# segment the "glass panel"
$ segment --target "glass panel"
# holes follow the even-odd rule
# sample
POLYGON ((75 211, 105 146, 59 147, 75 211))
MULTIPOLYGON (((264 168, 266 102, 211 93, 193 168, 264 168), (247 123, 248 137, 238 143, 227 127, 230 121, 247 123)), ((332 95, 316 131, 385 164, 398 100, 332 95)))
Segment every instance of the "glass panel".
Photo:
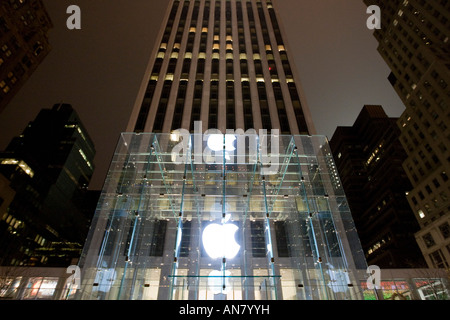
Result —
POLYGON ((0 277, 0 298, 5 299, 15 299, 17 295, 19 285, 22 279, 22 277, 0 277))
POLYGON ((24 292, 23 299, 52 299, 58 282, 58 278, 54 277, 49 278, 37 277, 31 277, 27 284, 24 292))
POLYGON ((346 200, 338 178, 331 153, 326 138, 322 136, 294 136, 248 130, 222 134, 208 131, 203 134, 189 134, 183 131, 170 134, 137 133, 123 133, 115 151, 81 259, 83 285, 77 296, 81 299, 363 299, 363 292, 355 274, 356 269, 366 268, 366 263, 346 200))

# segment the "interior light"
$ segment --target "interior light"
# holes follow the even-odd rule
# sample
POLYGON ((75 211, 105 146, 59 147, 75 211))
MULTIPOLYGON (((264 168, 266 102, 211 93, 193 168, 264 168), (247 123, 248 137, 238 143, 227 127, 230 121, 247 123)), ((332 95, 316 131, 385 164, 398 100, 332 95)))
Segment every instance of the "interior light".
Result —
MULTIPOLYGON (((208 136, 207 145, 212 151, 219 151, 223 150, 223 145, 224 135, 222 134, 212 134, 208 136)), ((233 151, 235 150, 234 143, 235 139, 236 141, 236 136, 231 134, 226 134, 225 137, 225 150, 228 151, 233 151)))
POLYGON ((180 135, 179 132, 174 132, 170 134, 170 140, 173 142, 178 142, 179 140, 180 135))
POLYGON ((228 293, 231 287, 230 284, 230 280, 231 272, 229 271, 224 271, 214 270, 209 273, 208 278, 208 284, 210 291, 211 291, 215 294, 226 293, 228 293))
POLYGON ((422 211, 424 210, 419 210, 418 213, 420 218, 424 218, 425 216, 424 212, 422 211))
POLYGON ((222 258, 232 259, 236 256, 240 249, 240 245, 236 242, 235 235, 236 231, 240 228, 234 224, 224 224, 210 223, 204 230, 202 236, 202 242, 207 254, 213 259, 222 258))

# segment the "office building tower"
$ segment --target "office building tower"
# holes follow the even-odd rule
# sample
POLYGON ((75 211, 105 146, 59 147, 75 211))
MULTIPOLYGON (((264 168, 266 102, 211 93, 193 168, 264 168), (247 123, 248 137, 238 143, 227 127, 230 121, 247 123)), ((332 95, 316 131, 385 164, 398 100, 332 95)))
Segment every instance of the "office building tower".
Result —
POLYGON ((448 268, 450 264, 450 183, 449 178, 450 164, 450 116, 449 109, 450 93, 449 89, 450 79, 450 1, 405 0, 389 1, 364 0, 367 5, 379 5, 382 12, 382 28, 373 33, 379 44, 378 50, 391 70, 389 80, 407 108, 397 121, 401 131, 400 140, 404 147, 408 156, 403 165, 412 186, 408 196, 409 203, 422 229, 416 234, 416 239, 429 266, 448 268))
POLYGON ((150 60, 146 75, 128 126, 127 132, 162 132, 167 133, 180 127, 194 132, 194 121, 201 121, 204 128, 216 128, 223 132, 227 129, 266 129, 277 128, 284 134, 314 134, 315 130, 299 84, 278 18, 271 2, 261 1, 197 1, 192 2, 175 1, 170 7, 165 27, 161 30, 160 39, 150 60))
POLYGON ((411 189, 411 185, 401 164, 406 160, 406 154, 399 140, 400 130, 396 123, 399 118, 389 118, 381 106, 371 105, 365 105, 352 127, 338 127, 330 141, 330 145, 336 164, 349 204, 367 261, 368 265, 376 265, 383 269, 424 267, 426 263, 413 235, 419 230, 419 225, 412 210, 409 206, 406 195, 411 189))
POLYGON ((326 138, 315 133, 273 2, 266 0, 206 0, 186 1, 172 0, 169 5, 164 24, 129 122, 128 130, 119 139, 80 262, 82 285, 76 289, 76 299, 249 299, 362 299, 364 290, 356 270, 367 268, 364 257, 344 194, 331 175, 334 163, 326 138))
POLYGON ((90 217, 83 214, 83 204, 87 188, 94 169, 93 159, 95 154, 95 147, 77 114, 69 104, 58 104, 49 109, 41 110, 34 121, 30 122, 21 135, 12 139, 6 150, 0 153, 0 171, 9 181, 9 187, 16 192, 6 211, 1 212, 0 223, 1 227, 0 248, 2 265, 53 265, 65 266, 71 263, 72 258, 79 257, 89 226, 90 217))
POLYGON ((16 94, 26 81, 42 62, 51 50, 48 38, 48 32, 53 26, 52 22, 41 0, 26 1, 20 0, 13 0, 9 1, 3 1, 0 5, 0 113, 16 94))

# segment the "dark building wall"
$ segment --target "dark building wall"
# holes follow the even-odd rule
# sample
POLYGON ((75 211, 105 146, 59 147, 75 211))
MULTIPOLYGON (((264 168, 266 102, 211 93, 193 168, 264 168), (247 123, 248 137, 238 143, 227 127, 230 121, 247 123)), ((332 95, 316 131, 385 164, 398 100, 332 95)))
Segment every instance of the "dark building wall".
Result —
POLYGON ((51 49, 48 39, 48 32, 53 26, 49 16, 45 9, 43 2, 39 0, 24 1, 20 0, 5 0, 0 2, 0 112, 3 110, 22 86, 48 54, 51 49))
MULTIPOLYGON (((2 264, 54 264, 61 260, 63 264, 70 263, 73 254, 80 253, 89 227, 90 217, 86 212, 87 188, 94 169, 93 159, 95 155, 94 145, 73 108, 67 104, 59 104, 50 109, 43 109, 33 121, 29 123, 20 136, 14 138, 5 151, 0 154, 0 170, 10 182, 10 186, 16 193, 6 213, 1 217, 2 235, 0 242, 2 253, 2 264), (12 221, 19 221, 15 228, 11 226, 12 221)), ((95 209, 93 204, 92 214, 95 209)))
POLYGON ((449 268, 450 264, 450 236, 445 231, 449 223, 450 207, 450 180, 448 176, 450 159, 450 115, 448 111, 449 101, 450 67, 450 1, 400 0, 363 0, 366 5, 377 5, 381 8, 382 28, 375 30, 374 36, 378 43, 378 51, 392 72, 387 78, 405 105, 405 110, 399 118, 397 124, 401 131, 400 140, 408 155, 402 165, 413 187, 410 191, 407 198, 421 229, 415 236, 429 267, 449 268))
POLYGON ((420 267, 424 265, 424 261, 414 237, 414 233, 420 229, 406 198, 406 194, 412 187, 402 167, 406 154, 399 140, 400 131, 396 124, 397 118, 388 118, 381 106, 365 106, 362 110, 352 127, 338 127, 331 140, 330 144, 355 222, 368 263, 387 268, 420 267))

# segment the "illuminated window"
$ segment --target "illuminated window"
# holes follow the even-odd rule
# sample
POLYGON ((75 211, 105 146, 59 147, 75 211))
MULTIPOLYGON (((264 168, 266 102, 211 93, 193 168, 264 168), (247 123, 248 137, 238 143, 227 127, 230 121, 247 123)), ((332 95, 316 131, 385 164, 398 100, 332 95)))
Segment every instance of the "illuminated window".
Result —
POLYGON ((425 216, 424 212, 422 212, 424 211, 420 209, 418 212, 420 218, 423 219, 425 216))
POLYGON ((93 169, 92 165, 91 164, 87 158, 84 152, 80 149, 79 148, 79 152, 82 157, 86 162, 89 167, 89 168, 93 169))
POLYGON ((2 278, 2 285, 0 289, 0 297, 3 298, 8 299, 12 299, 16 298, 16 295, 18 291, 19 285, 21 281, 22 277, 18 277, 16 278, 12 277, 2 278))
POLYGON ((2 165, 18 165, 25 173, 31 177, 35 176, 34 175, 34 171, 22 160, 12 159, 3 159, 0 163, 2 165))
POLYGON ((29 279, 29 280, 25 290, 23 298, 26 299, 51 299, 54 293, 58 282, 58 278, 52 277, 33 277, 29 279))

